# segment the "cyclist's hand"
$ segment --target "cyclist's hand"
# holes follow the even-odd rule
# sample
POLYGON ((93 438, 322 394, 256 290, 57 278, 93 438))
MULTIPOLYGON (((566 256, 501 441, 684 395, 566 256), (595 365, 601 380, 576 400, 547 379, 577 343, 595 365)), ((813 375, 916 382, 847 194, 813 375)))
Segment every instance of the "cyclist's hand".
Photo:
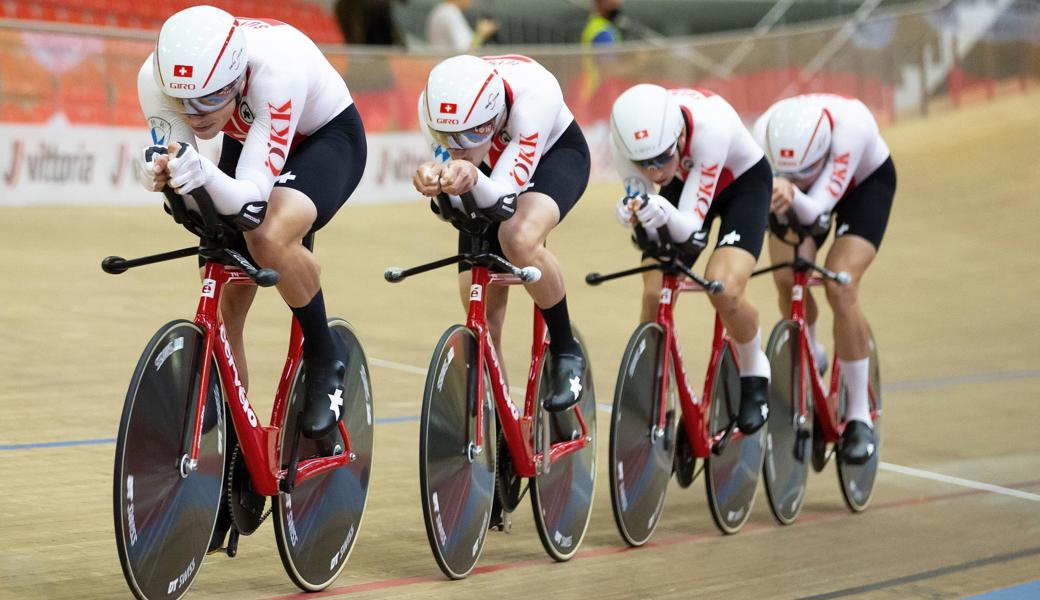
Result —
POLYGON ((417 169, 413 179, 413 184, 416 190, 421 194, 428 197, 434 197, 441 193, 440 176, 443 164, 431 161, 421 164, 417 169))
POLYGON ((671 211, 668 209, 673 208, 666 199, 656 194, 650 194, 645 199, 642 207, 636 211, 636 215, 640 223, 645 229, 656 230, 661 227, 665 226, 669 219, 671 211))
POLYGON ((637 219, 633 207, 638 207, 638 200, 636 197, 626 196, 617 203, 615 211, 615 215, 618 221, 623 227, 630 228, 637 222, 637 219))
POLYGON ((475 165, 465 160, 452 160, 444 164, 440 174, 440 185, 442 190, 449 194, 456 195, 460 195, 471 190, 476 184, 479 171, 475 165))
POLYGON ((167 165, 168 157, 165 153, 166 148, 151 146, 143 149, 139 160, 134 160, 135 172, 138 180, 146 190, 155 192, 160 191, 169 181, 169 176, 167 172, 167 165), (163 150, 162 154, 156 152, 157 149, 163 150))
POLYGON ((170 184, 178 194, 186 194, 209 183, 208 175, 203 164, 203 160, 194 147, 187 143, 181 144, 174 142, 169 145, 170 154, 174 157, 169 159, 167 167, 170 177, 170 184))
POLYGON ((794 186, 790 181, 785 178, 779 177, 773 177, 773 184, 770 211, 775 214, 785 214, 790 207, 794 196, 794 186))

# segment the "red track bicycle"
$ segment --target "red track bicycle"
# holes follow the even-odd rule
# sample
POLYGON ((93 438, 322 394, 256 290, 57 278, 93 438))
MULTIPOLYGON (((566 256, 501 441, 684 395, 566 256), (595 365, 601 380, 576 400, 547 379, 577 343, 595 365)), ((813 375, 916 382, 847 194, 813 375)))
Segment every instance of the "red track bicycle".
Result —
POLYGON ((638 547, 649 540, 660 521, 669 480, 674 470, 679 486, 686 488, 694 481, 697 457, 704 461, 706 493, 713 520, 722 533, 735 534, 748 519, 755 497, 762 462, 765 430, 746 436, 736 428, 740 402, 740 377, 735 351, 717 314, 702 398, 697 397, 689 383, 678 341, 673 313, 679 294, 686 292, 721 293, 721 282, 704 280, 674 258, 606 275, 590 273, 585 280, 591 285, 652 270, 662 270, 663 280, 656 322, 641 323, 629 339, 618 373, 611 423, 609 455, 612 505, 617 529, 628 544, 638 547))
MULTIPOLYGON (((822 285, 826 279, 843 285, 849 283, 848 273, 835 273, 799 256, 796 250, 809 233, 802 227, 782 225, 771 215, 772 233, 793 248, 794 259, 759 270, 757 274, 788 268, 793 270, 792 302, 790 315, 776 324, 770 336, 766 351, 771 367, 769 395, 770 416, 764 466, 764 480, 771 511, 779 524, 790 524, 796 519, 803 505, 809 461, 816 472, 822 471, 840 440, 845 423, 846 394, 837 359, 832 361, 829 388, 825 384, 809 342, 805 317, 805 297, 810 287, 822 285), (798 239, 794 242, 786 237, 788 226, 798 239), (812 271, 821 277, 811 277, 812 271)), ((868 462, 862 465, 846 464, 838 455, 837 470, 842 494, 848 508, 855 513, 865 510, 872 497, 880 452, 875 452, 868 462)), ((868 392, 876 444, 880 444, 880 431, 882 414, 880 372, 876 343, 872 334, 869 341, 868 392)))
POLYGON ((202 237, 199 246, 131 260, 110 256, 101 263, 104 270, 115 275, 133 267, 198 254, 206 260, 195 321, 174 320, 160 328, 145 348, 131 379, 118 432, 114 470, 114 518, 119 559, 129 587, 137 599, 183 597, 197 575, 208 549, 224 490, 233 522, 226 554, 235 556, 239 537, 254 532, 273 509, 275 533, 282 562, 291 579, 303 590, 314 591, 330 586, 342 570, 355 543, 366 503, 372 459, 373 424, 371 388, 364 351, 347 321, 331 318, 328 325, 343 341, 350 354, 342 403, 343 417, 336 432, 319 441, 301 437, 297 421, 305 399, 305 366, 301 360, 303 337, 298 324, 293 320, 287 354, 268 427, 261 424, 248 400, 218 309, 225 285, 275 285, 279 275, 272 270, 255 268, 246 258, 225 246, 226 231, 205 190, 190 193, 202 214, 187 211, 183 199, 167 187, 165 191, 173 217, 202 237), (268 496, 273 497, 272 509, 264 512, 268 496))
MULTIPOLYGON (((596 407, 591 372, 588 365, 582 379, 587 385, 578 404, 572 410, 551 414, 541 405, 548 392, 540 385, 547 372, 548 333, 540 312, 535 308, 531 360, 523 408, 514 404, 487 326, 485 297, 489 286, 535 283, 541 275, 536 267, 519 268, 491 252, 479 236, 490 224, 485 220, 471 220, 457 225, 472 236, 473 251, 408 269, 391 268, 385 272, 386 281, 397 282, 416 274, 464 262, 473 267, 466 325, 449 326, 435 347, 425 384, 420 429, 420 482, 423 512, 430 546, 441 571, 451 579, 465 578, 475 566, 497 509, 512 513, 526 492, 521 481, 528 477, 535 522, 543 547, 554 560, 566 561, 576 553, 588 527, 595 481, 596 407)), ((588 354, 580 335, 576 335, 589 364, 588 354)))

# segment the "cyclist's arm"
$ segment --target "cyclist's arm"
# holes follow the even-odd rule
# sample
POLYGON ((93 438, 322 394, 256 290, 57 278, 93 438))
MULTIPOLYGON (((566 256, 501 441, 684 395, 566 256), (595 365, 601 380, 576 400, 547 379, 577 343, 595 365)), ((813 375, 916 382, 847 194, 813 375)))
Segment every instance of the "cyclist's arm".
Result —
POLYGON ((216 202, 217 194, 221 194, 236 213, 243 206, 251 202, 267 202, 286 162, 301 114, 305 107, 305 82, 299 77, 295 78, 282 76, 259 81, 254 79, 250 97, 254 99, 251 103, 254 113, 254 120, 246 137, 233 179, 218 171, 213 180, 214 188, 207 187, 216 202))
POLYGON ((538 96, 530 95, 524 99, 524 106, 514 105, 510 120, 513 137, 497 160, 490 177, 480 172, 473 193, 476 202, 480 208, 491 208, 511 195, 518 195, 527 188, 545 150, 548 139, 563 104, 562 94, 558 88, 545 90, 538 96))
POLYGON ((151 139, 151 145, 164 147, 174 141, 183 141, 195 144, 195 139, 193 132, 177 108, 158 88, 153 78, 152 71, 152 60, 150 55, 139 72, 137 83, 139 102, 149 128, 151 139))
POLYGON ((718 182, 723 170, 733 136, 726 126, 715 126, 715 122, 697 122, 697 128, 691 150, 691 155, 695 161, 687 176, 679 201, 678 211, 673 219, 669 219, 669 232, 675 240, 684 240, 703 228, 705 219, 713 200, 718 182))

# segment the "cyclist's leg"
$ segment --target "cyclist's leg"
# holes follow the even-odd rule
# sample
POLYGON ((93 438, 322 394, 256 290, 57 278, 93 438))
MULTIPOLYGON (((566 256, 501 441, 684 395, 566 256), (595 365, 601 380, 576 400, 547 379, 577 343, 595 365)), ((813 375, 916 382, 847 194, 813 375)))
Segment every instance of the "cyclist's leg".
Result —
POLYGON ((843 374, 848 400, 845 419, 850 423, 843 432, 842 451, 847 462, 860 463, 869 460, 875 449, 872 434, 868 391, 870 330, 868 322, 858 302, 860 285, 863 276, 876 256, 886 229, 896 186, 896 175, 892 160, 888 159, 840 202, 836 209, 836 240, 827 257, 826 265, 829 269, 848 272, 852 282, 843 286, 829 281, 826 288, 828 301, 834 313, 834 334, 839 367, 843 374))
MULTIPOLYGON (((815 326, 819 313, 815 299, 810 289, 805 289, 803 293, 805 298, 805 315, 809 339, 821 374, 826 368, 826 350, 816 337, 815 326)), ((787 318, 791 310, 791 290, 793 283, 793 269, 780 269, 772 272, 774 283, 778 292, 778 304, 782 318, 787 318)), ((789 261, 792 256, 791 246, 783 243, 774 236, 770 234, 767 239, 771 259, 774 264, 789 261)), ((814 261, 819 247, 826 236, 821 236, 822 239, 805 239, 798 249, 798 255, 807 260, 814 261)))
POLYGON ((760 252, 765 234, 772 186, 772 173, 764 158, 732 182, 714 201, 705 222, 710 223, 716 214, 722 218, 716 247, 707 265, 705 274, 708 279, 721 281, 725 287, 722 293, 708 296, 727 330, 737 354, 741 384, 741 407, 738 421, 741 431, 747 434, 754 433, 764 425, 768 416, 768 384, 770 373, 768 359, 762 349, 758 310, 746 298, 745 289, 760 252))
MULTIPOLYGON (((642 273, 643 287, 643 291, 640 314, 640 323, 656 321, 661 289, 663 284, 663 275, 660 270, 653 270, 642 273)), ((644 257, 640 264, 650 264, 656 262, 653 258, 644 257)))
POLYGON ((257 288, 253 286, 228 285, 224 287, 222 292, 220 312, 223 325, 234 355, 239 375, 244 387, 248 390, 249 386, 248 371, 244 340, 244 326, 248 311, 256 294, 257 288))
POLYGON ((367 147, 361 118, 354 106, 350 106, 291 151, 278 182, 272 190, 265 219, 258 228, 245 234, 250 252, 260 265, 276 269, 282 275, 277 289, 292 311, 303 331, 305 360, 308 367, 308 400, 301 423, 301 431, 309 437, 320 438, 333 428, 341 410, 327 398, 342 390, 346 366, 345 351, 328 329, 324 298, 321 290, 319 265, 313 254, 300 243, 308 233, 321 229, 336 213, 357 187, 363 173, 367 157, 367 147))
POLYGON ((564 410, 580 401, 586 361, 572 331, 562 271, 554 255, 545 248, 545 241, 550 231, 558 225, 578 201, 587 186, 591 162, 588 146, 577 123, 572 123, 542 158, 531 179, 530 187, 518 197, 516 214, 500 225, 499 240, 508 259, 520 266, 537 266, 542 272, 541 280, 525 286, 543 316, 550 336, 550 361, 549 392, 544 405, 552 411, 564 410))

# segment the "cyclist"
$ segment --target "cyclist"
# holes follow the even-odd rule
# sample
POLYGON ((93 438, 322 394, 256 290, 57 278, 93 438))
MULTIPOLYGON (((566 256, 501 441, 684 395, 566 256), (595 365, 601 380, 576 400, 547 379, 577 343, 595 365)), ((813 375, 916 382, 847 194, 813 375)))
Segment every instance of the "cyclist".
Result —
MULTIPOLYGON (((180 195, 204 187, 227 222, 240 230, 232 245, 251 254, 260 266, 276 269, 282 276, 277 289, 294 314, 304 334, 307 398, 300 422, 303 435, 319 439, 331 432, 340 418, 346 361, 345 350, 327 327, 319 266, 313 254, 300 243, 304 236, 325 226, 358 185, 366 163, 366 140, 362 121, 344 81, 309 38, 294 28, 275 20, 238 18, 212 6, 195 6, 174 14, 163 24, 154 51, 138 74, 139 99, 155 146, 169 146, 171 154, 138 161, 138 175, 145 187, 156 192, 168 184, 180 195), (195 141, 211 139, 224 132, 220 161, 216 165, 194 148, 195 141)), ((221 315, 243 381, 248 385, 243 339, 244 320, 255 295, 256 287, 229 286, 224 292, 221 315)))
MULTIPOLYGON (((732 107, 723 98, 708 91, 688 89, 668 90, 657 85, 641 84, 629 88, 616 99, 611 112, 611 131, 618 157, 617 166, 627 193, 615 209, 622 226, 636 226, 636 236, 660 243, 658 230, 663 228, 685 262, 691 265, 705 246, 712 221, 721 218, 718 240, 704 272, 708 279, 723 282, 724 292, 708 297, 734 341, 741 379, 741 402, 737 425, 744 434, 758 431, 768 419, 767 395, 770 372, 768 359, 762 350, 758 312, 745 297, 745 288, 760 252, 767 223, 771 173, 762 153, 732 107)), ((643 275, 644 289, 640 321, 655 321, 662 284, 661 271, 649 271, 643 275)), ((644 245, 643 263, 652 262, 653 248, 644 245)))
MULTIPOLYGON (((801 255, 812 260, 830 232, 833 210, 837 224, 834 242, 826 258, 827 269, 847 272, 853 279, 849 285, 826 282, 826 296, 834 314, 833 330, 836 353, 849 398, 839 450, 848 464, 865 464, 876 451, 868 394, 869 324, 857 301, 861 279, 877 254, 889 218, 896 187, 896 172, 887 146, 869 109, 861 101, 830 94, 810 94, 784 99, 773 105, 755 122, 753 136, 766 151, 774 172, 771 212, 783 216, 792 213, 799 223, 810 227, 814 234, 798 249, 801 255)), ((789 269, 774 272, 782 314, 789 314, 793 279, 789 269)), ((783 260, 790 251, 777 239, 770 239, 770 256, 783 260)), ((819 311, 810 293, 805 306, 811 334, 819 311)), ((814 350, 819 354, 819 344, 813 339, 814 350)))
MULTIPOLYGON (((455 208, 467 212, 458 195, 471 192, 477 210, 495 223, 484 235, 492 251, 521 266, 537 266, 543 274, 540 280, 525 287, 544 317, 550 337, 550 394, 544 405, 550 411, 562 411, 580 401, 586 360, 572 333, 563 278, 557 259, 544 246, 548 235, 572 209, 586 188, 590 170, 590 153, 583 134, 564 101, 557 79, 538 63, 524 56, 478 57, 463 55, 444 60, 431 71, 426 87, 419 100, 420 121, 439 160, 423 163, 417 169, 413 181, 417 190, 425 196, 450 195, 455 208)), ((493 344, 500 349, 508 287, 490 287, 485 298, 493 344)), ((471 278, 467 266, 460 266, 460 291, 464 304, 468 303, 471 278)), ((468 251, 468 235, 460 233, 459 252, 468 251)))

